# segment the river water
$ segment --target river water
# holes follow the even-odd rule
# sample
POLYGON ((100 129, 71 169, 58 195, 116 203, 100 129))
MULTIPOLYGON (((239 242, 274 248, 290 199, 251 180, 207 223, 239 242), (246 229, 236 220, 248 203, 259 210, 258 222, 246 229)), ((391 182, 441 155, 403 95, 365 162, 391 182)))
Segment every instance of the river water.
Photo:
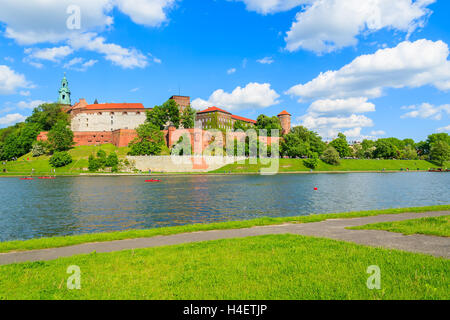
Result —
POLYGON ((21 181, 17 178, 0 178, 0 241, 28 239, 41 237, 148 228, 188 224, 250 219, 266 216, 277 217, 390 208, 448 204, 450 200, 450 173, 421 173, 396 173, 307 174, 267 176, 170 176, 162 178, 162 183, 145 183, 144 177, 59 177, 54 180, 21 181))

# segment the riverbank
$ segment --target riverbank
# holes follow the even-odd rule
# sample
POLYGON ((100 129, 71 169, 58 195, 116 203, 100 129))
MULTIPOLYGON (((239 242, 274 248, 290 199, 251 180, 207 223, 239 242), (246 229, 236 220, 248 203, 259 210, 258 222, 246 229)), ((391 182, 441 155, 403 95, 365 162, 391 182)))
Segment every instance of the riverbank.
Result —
MULTIPOLYGON (((421 213, 404 214, 332 220, 315 223, 252 228, 243 230, 213 231, 138 240, 130 240, 85 246, 47 250, 43 250, 42 261, 14 264, 0 265, 0 299, 46 299, 53 300, 76 299, 155 299, 236 300, 245 299, 255 300, 275 299, 299 300, 316 299, 364 300, 399 299, 449 299, 448 284, 448 272, 450 264, 447 238, 423 236, 406 236, 393 233, 375 235, 385 231, 350 231, 346 227, 382 221, 413 219, 421 213), (81 277, 81 287, 77 290, 70 290, 66 287, 68 266, 76 266, 81 277), (380 282, 379 287, 373 288, 369 277, 373 270, 379 270, 380 282), (56 251, 63 253, 68 250, 70 255, 53 256, 56 251), (448 257, 438 259, 427 254, 448 257), (399 249, 403 251, 382 248, 379 246, 399 249), (319 236, 319 238, 307 236, 303 234, 319 236)), ((442 216, 450 212, 423 212, 423 216, 442 216)), ((11 254, 22 255, 27 259, 40 253, 36 252, 11 254)))
POLYGON ((16 241, 0 242, 0 253, 52 248, 66 247, 80 244, 121 240, 145 238, 203 231, 237 229, 241 229, 262 226, 280 225, 286 223, 311 223, 323 221, 331 219, 348 219, 352 218, 405 213, 409 212, 418 213, 422 212, 445 211, 450 210, 450 205, 442 205, 440 206, 432 206, 379 210, 326 214, 317 214, 304 216, 275 218, 265 217, 257 219, 206 224, 199 224, 160 228, 144 230, 133 230, 117 232, 87 234, 62 237, 43 238, 20 241, 16 241))

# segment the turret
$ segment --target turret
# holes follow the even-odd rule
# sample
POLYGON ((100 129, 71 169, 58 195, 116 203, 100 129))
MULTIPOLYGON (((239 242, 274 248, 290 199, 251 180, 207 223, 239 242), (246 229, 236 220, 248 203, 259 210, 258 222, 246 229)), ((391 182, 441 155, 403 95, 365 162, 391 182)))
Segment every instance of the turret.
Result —
POLYGON ((61 82, 61 87, 59 90, 59 94, 58 103, 62 105, 69 106, 71 106, 71 99, 70 97, 71 93, 68 84, 67 77, 66 79, 66 75, 64 72, 64 77, 61 82))
POLYGON ((291 113, 290 115, 287 111, 283 110, 279 115, 278 113, 278 117, 280 120, 282 128, 282 135, 288 134, 290 132, 291 128, 291 113))

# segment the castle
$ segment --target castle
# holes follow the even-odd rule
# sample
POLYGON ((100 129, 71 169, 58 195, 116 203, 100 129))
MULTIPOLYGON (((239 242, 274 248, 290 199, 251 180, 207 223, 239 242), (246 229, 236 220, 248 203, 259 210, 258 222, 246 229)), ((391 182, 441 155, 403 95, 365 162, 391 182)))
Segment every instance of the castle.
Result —
MULTIPOLYGON (((71 99, 71 94, 68 81, 65 74, 64 74, 59 91, 58 103, 69 113, 71 121, 71 129, 74 133, 74 141, 76 146, 87 145, 97 145, 111 143, 119 147, 128 146, 129 143, 137 137, 136 128, 146 121, 147 110, 151 112, 152 108, 145 108, 142 103, 107 103, 99 104, 96 100, 94 104, 88 104, 85 99, 81 99, 72 106, 71 99)), ((238 116, 217 107, 211 107, 196 113, 196 122, 201 124, 202 130, 213 129, 232 129, 237 120, 250 127, 255 126, 257 121, 250 119, 238 116)), ((282 127, 282 134, 286 134, 290 131, 291 123, 291 115, 285 111, 278 114, 282 127)), ((180 115, 190 104, 190 97, 186 96, 173 96, 169 99, 175 100, 180 110, 180 115)), ((164 131, 167 146, 172 146, 174 129, 168 126, 164 131)), ((47 132, 43 132, 38 136, 38 140, 47 140, 47 132)))

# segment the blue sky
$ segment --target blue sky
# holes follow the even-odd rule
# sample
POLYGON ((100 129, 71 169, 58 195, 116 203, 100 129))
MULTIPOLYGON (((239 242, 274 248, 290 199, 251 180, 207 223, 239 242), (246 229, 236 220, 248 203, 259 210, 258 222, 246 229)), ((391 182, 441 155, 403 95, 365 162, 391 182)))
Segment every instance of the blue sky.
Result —
POLYGON ((0 127, 8 126, 31 114, 33 106, 45 101, 55 101, 63 73, 67 72, 73 103, 84 97, 91 103, 97 98, 101 102, 142 102, 147 108, 160 104, 174 94, 190 95, 197 109, 214 105, 246 117, 255 118, 262 113, 272 116, 285 109, 293 115, 293 124, 303 124, 328 139, 343 131, 352 139, 387 137, 392 136, 422 140, 430 133, 450 131, 450 67, 448 45, 450 41, 449 2, 442 0, 374 0, 370 1, 348 0, 116 0, 48 0, 45 5, 36 0, 0 0, 0 127), (80 29, 76 25, 77 11, 67 10, 72 3, 80 10, 80 29), (68 18, 72 28, 67 27, 68 18))

